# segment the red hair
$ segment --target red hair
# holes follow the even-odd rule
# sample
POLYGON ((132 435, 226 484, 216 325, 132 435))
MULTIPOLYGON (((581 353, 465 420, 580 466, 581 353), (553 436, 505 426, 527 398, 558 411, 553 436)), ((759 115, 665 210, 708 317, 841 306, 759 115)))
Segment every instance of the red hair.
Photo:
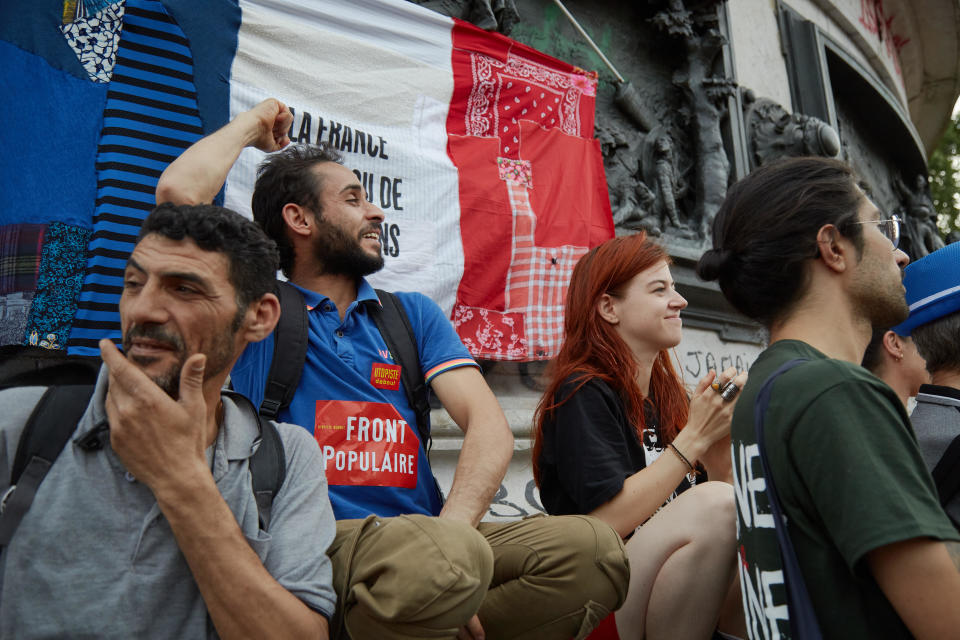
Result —
POLYGON ((571 377, 576 381, 575 392, 591 379, 600 379, 619 393, 641 441, 645 422, 643 403, 649 400, 657 407, 661 424, 661 436, 664 444, 671 442, 688 419, 689 400, 667 349, 659 351, 653 364, 649 388, 649 398, 644 396, 636 379, 638 366, 630 349, 611 324, 601 318, 598 312, 598 302, 603 294, 620 291, 635 275, 670 259, 663 248, 648 240, 643 233, 612 239, 594 248, 578 261, 573 272, 566 299, 564 324, 565 340, 550 368, 550 381, 534 415, 533 475, 539 488, 540 481, 539 457, 543 446, 543 425, 555 409, 571 396, 557 400, 556 396, 560 387, 571 377))

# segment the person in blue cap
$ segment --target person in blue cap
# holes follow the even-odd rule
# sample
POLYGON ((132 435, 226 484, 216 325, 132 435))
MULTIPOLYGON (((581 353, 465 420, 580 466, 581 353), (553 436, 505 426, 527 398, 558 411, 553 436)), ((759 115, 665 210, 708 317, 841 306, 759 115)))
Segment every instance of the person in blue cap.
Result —
POLYGON ((910 314, 907 320, 893 329, 900 335, 911 336, 921 356, 926 360, 932 383, 920 386, 916 407, 911 417, 924 460, 934 477, 942 504, 956 526, 960 527, 960 243, 953 243, 930 254, 906 268, 904 282, 910 314))

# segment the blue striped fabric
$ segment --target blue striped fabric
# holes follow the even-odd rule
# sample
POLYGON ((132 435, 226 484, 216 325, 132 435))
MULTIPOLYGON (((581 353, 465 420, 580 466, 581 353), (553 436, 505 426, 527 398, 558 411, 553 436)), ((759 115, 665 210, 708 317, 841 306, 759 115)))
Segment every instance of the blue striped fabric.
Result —
POLYGON ((185 149, 204 134, 198 108, 190 43, 175 21, 160 3, 147 0, 127 0, 122 33, 115 66, 104 110, 103 126, 97 152, 97 199, 85 277, 68 343, 68 352, 77 355, 99 355, 98 340, 107 337, 119 343, 120 329, 117 305, 122 288, 123 269, 143 220, 152 208, 157 180, 163 169, 185 149))

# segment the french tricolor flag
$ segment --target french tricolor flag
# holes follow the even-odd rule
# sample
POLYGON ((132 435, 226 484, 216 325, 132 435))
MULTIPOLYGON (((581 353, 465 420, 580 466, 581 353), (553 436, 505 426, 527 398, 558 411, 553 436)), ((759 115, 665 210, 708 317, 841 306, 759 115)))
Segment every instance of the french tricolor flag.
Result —
MULTIPOLYGON (((505 37, 400 0, 317 0, 302 4, 293 0, 240 0, 241 22, 230 75, 230 118, 270 96, 283 100, 295 113, 289 137, 296 142, 327 143, 339 149, 366 188, 369 199, 387 214, 382 235, 386 267, 370 279, 382 289, 422 291, 442 305, 475 358, 532 361, 554 356, 560 347, 564 295, 574 264, 589 248, 614 235, 599 145, 593 138, 596 76, 505 37)), ((228 176, 224 204, 249 215, 250 196, 261 151, 247 149, 228 176)))

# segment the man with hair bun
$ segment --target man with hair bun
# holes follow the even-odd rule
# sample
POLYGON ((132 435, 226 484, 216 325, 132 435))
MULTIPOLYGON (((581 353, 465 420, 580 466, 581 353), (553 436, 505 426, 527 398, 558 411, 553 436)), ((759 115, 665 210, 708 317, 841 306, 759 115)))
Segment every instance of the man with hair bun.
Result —
POLYGON ((713 225, 713 249, 705 253, 696 269, 703 279, 716 280, 731 305, 770 330, 770 345, 754 363, 732 420, 732 445, 741 581, 750 638, 798 637, 797 624, 802 617, 796 591, 787 592, 784 561, 771 505, 771 489, 775 489, 799 570, 789 576, 805 583, 816 622, 824 638, 904 638, 939 639, 960 637, 960 538, 941 508, 903 404, 891 388, 859 366, 874 329, 894 326, 908 317, 901 274, 909 259, 898 248, 900 220, 881 213, 860 188, 850 167, 837 160, 810 157, 788 159, 758 169, 731 187, 713 225), (755 414, 759 392, 770 380, 769 402, 758 410, 764 445, 758 444, 755 414))
POLYGON ((960 243, 954 243, 934 252, 906 268, 904 280, 910 311, 910 317, 895 329, 899 334, 911 336, 919 352, 926 360, 932 383, 921 385, 912 419, 924 460, 934 476, 942 504, 955 525, 960 526, 960 243))

